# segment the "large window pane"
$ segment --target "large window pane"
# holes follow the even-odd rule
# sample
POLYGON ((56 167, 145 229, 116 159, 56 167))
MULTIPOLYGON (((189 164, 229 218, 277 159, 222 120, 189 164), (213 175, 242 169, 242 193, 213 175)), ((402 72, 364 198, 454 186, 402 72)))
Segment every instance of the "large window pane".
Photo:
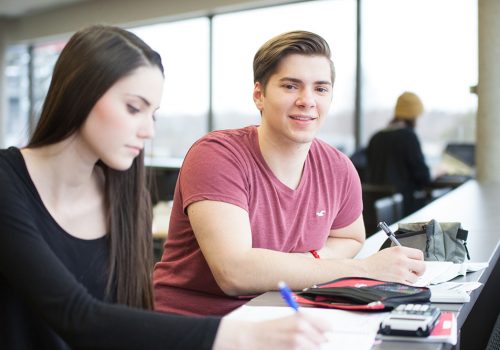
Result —
POLYGON ((7 51, 7 67, 6 71, 7 81, 8 109, 6 136, 5 140, 6 146, 14 145, 20 147, 26 144, 35 125, 38 120, 45 97, 51 80, 53 67, 66 41, 50 41, 52 42, 41 43, 33 45, 31 52, 26 45, 17 45, 9 47, 7 51), (33 96, 30 101, 30 89, 33 96), (30 78, 30 69, 32 73, 30 78))
POLYGON ((378 0, 363 2, 363 94, 365 121, 364 144, 376 130, 385 126, 393 116, 394 105, 399 94, 406 90, 416 92, 424 102, 425 111, 418 121, 416 130, 422 141, 426 155, 431 163, 436 160, 447 142, 473 142, 475 138, 475 118, 477 106, 477 97, 470 93, 470 87, 477 84, 477 0, 378 0))
POLYGON ((252 62, 254 54, 262 44, 273 36, 289 30, 308 30, 318 33, 328 41, 332 50, 332 57, 336 67, 336 77, 331 110, 319 136, 328 142, 346 151, 352 150, 354 143, 353 121, 354 105, 356 49, 356 0, 332 0, 330 1, 310 1, 301 3, 221 15, 214 17, 213 24, 214 57, 213 72, 213 97, 214 125, 216 129, 234 128, 260 123, 260 116, 252 100, 253 82, 252 62))
POLYGON ((29 116, 29 107, 28 90, 29 86, 28 75, 29 56, 27 46, 25 45, 15 45, 7 48, 6 53, 6 72, 7 113, 4 127, 4 143, 2 147, 13 146, 21 146, 25 144, 28 138, 29 130, 28 124, 29 116))
MULTIPOLYGON (((33 98, 32 103, 33 123, 36 124, 39 118, 43 105, 52 77, 54 66, 59 56, 67 41, 68 40, 57 40, 48 42, 40 43, 33 46, 32 56, 33 62, 33 78, 32 82, 33 86, 33 98)), ((36 125, 32 125, 33 130, 36 125)))
POLYGON ((179 165, 175 158, 183 158, 192 143, 207 132, 207 122, 209 99, 209 79, 208 75, 209 57, 209 23, 206 17, 183 21, 145 26, 131 30, 145 41, 162 56, 163 63, 165 70, 165 82, 161 108, 157 111, 156 128, 156 135, 146 148, 149 164, 172 166, 179 165))

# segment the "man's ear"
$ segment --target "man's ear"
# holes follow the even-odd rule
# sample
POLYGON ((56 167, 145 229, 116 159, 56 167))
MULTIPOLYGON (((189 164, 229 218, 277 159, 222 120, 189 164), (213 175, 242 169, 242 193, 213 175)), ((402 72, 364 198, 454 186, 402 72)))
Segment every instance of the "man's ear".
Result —
POLYGON ((256 81, 254 86, 253 97, 254 102, 259 111, 261 111, 262 113, 263 104, 262 100, 263 96, 263 88, 260 82, 258 81, 256 81))

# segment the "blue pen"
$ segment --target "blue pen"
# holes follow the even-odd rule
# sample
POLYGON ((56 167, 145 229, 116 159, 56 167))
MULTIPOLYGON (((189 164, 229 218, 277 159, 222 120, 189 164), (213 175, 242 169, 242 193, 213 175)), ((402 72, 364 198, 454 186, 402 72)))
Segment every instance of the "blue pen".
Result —
POLYGON ((281 281, 278 284, 279 289, 282 297, 288 305, 296 311, 298 311, 299 306, 293 297, 292 292, 285 282, 281 281))

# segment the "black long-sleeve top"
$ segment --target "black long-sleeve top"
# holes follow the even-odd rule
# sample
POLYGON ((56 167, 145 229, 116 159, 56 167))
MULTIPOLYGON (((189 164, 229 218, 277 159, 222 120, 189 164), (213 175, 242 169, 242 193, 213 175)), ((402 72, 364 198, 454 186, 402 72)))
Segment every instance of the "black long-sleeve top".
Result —
POLYGON ((20 150, 12 147, 6 150, 0 150, 0 349, 96 349, 211 349, 221 319, 215 318, 192 318, 142 310, 114 304, 112 300, 105 300, 106 269, 108 256, 107 237, 91 240, 83 240, 71 236, 58 225, 45 207, 30 177, 20 150))
POLYGON ((406 215, 412 211, 413 193, 418 190, 431 183, 431 178, 429 169, 425 162, 425 159, 418 138, 412 127, 403 127, 397 122, 378 132, 371 138, 367 148, 367 170, 366 177, 368 183, 383 185, 390 185, 403 194, 404 198, 406 215))

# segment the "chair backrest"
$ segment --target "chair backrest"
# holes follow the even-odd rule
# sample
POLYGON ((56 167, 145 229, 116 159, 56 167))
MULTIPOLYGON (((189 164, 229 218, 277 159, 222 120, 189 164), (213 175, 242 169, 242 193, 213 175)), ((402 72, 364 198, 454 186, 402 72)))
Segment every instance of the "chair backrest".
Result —
POLYGON ((399 220, 403 217, 403 197, 400 193, 396 193, 396 194, 378 199, 374 202, 377 223, 383 221, 390 225, 399 220))
POLYGON ((377 227, 378 223, 377 215, 375 207, 375 202, 380 199, 385 197, 389 197, 397 193, 395 189, 392 186, 378 185, 364 183, 362 184, 363 210, 363 217, 365 225, 366 235, 368 237, 378 231, 377 227))

